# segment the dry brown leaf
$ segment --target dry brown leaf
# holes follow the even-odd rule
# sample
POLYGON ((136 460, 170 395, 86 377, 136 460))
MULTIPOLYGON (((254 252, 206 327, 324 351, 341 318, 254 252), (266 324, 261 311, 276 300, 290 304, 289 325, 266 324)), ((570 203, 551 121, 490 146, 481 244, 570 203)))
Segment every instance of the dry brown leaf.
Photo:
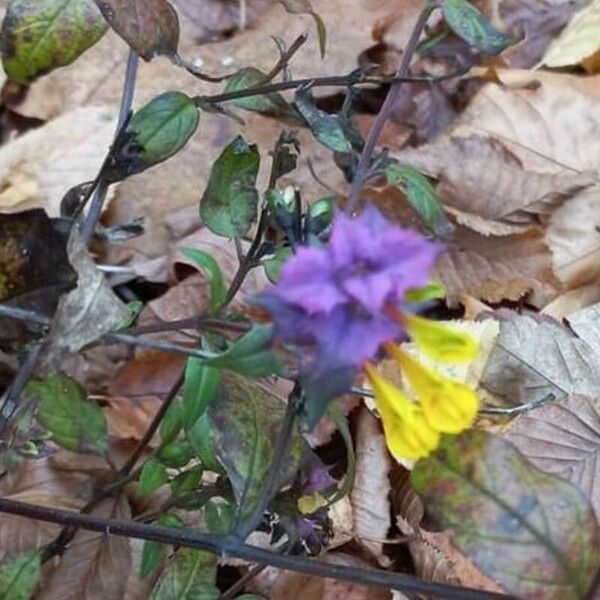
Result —
POLYGON ((600 285, 595 282, 568 291, 562 294, 547 305, 540 312, 559 321, 579 310, 587 307, 600 301, 600 285))
POLYGON ((392 464, 379 421, 363 406, 359 416, 355 443, 356 469, 354 485, 350 496, 353 508, 355 539, 383 566, 389 566, 389 559, 382 553, 383 545, 380 540, 386 540, 390 524, 390 503, 388 495, 390 491, 390 484, 388 476, 392 464))
MULTIPOLYGON (((282 571, 275 581, 270 596, 270 600, 391 600, 391 592, 386 590, 353 583, 321 578, 294 572, 282 571)), ((371 566, 358 558, 344 553, 335 552, 326 554, 321 560, 328 564, 359 568, 371 566)))
POLYGON ((453 241, 439 260, 437 268, 438 277, 444 282, 448 291, 448 300, 453 304, 458 302, 462 294, 466 293, 487 302, 499 302, 504 299, 517 300, 532 290, 535 294, 534 302, 539 305, 543 305, 556 296, 556 290, 561 287, 551 269, 551 257, 541 232, 535 229, 503 236, 485 236, 465 227, 457 226, 453 241))
MULTIPOLYGON (((521 225, 536 224, 536 216, 549 214, 564 200, 578 191, 594 183, 596 176, 592 173, 577 173, 567 169, 554 173, 543 173, 525 169, 518 159, 499 141, 491 137, 472 135, 466 137, 454 136, 450 134, 431 144, 414 149, 407 149, 396 155, 401 162, 408 164, 437 179, 441 199, 444 204, 464 213, 472 214, 485 220, 498 221, 521 225)), ((484 228, 480 232, 486 234, 489 230, 487 223, 482 223, 484 228)))
MULTIPOLYGON (((106 535, 83 530, 78 532, 56 567, 51 570, 43 580, 35 600, 98 600, 119 599, 123 596, 131 568, 132 561, 129 540, 125 537, 106 535)), ((116 500, 112 499, 103 502, 93 514, 115 518, 131 518, 131 512, 127 501, 122 497, 116 500)))
POLYGON ((574 395, 545 405, 519 417, 507 433, 506 438, 512 443, 535 465, 539 468, 569 481, 581 489, 589 499, 596 513, 600 517, 600 400, 598 396, 588 397, 574 395))
POLYGON ((557 398, 570 394, 595 395, 600 385, 600 366, 596 353, 586 342, 574 336, 569 330, 550 320, 536 320, 529 316, 515 315, 508 319, 500 321, 500 336, 488 362, 481 384, 491 392, 505 397, 513 404, 541 399, 548 394, 553 394, 557 398))
POLYGON ((74 110, 53 121, 14 140, 0 148, 0 210, 7 212, 21 211, 30 208, 43 208, 52 217, 60 216, 60 203, 64 195, 71 187, 95 178, 114 135, 115 108, 88 107, 74 110))
POLYGON ((600 356, 600 304, 595 304, 578 311, 570 315, 567 320, 571 328, 579 338, 585 342, 600 356))

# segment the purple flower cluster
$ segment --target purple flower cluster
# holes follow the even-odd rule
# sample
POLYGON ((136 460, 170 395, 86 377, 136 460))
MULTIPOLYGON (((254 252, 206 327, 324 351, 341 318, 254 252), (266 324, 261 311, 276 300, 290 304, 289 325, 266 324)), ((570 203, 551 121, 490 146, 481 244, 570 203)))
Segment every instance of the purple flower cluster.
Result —
POLYGON ((373 358, 383 343, 404 337, 403 327, 386 313, 386 307, 406 308, 405 294, 409 289, 422 287, 430 281, 430 272, 442 248, 416 233, 390 224, 374 206, 367 206, 361 215, 354 220, 340 211, 335 217, 329 242, 325 248, 299 247, 284 265, 280 279, 276 286, 258 298, 258 304, 270 312, 274 321, 277 339, 303 347, 303 372, 312 374, 303 384, 325 386, 325 393, 340 393, 341 381, 347 382, 366 360, 373 358), (327 380, 326 374, 336 374, 340 377, 327 380))

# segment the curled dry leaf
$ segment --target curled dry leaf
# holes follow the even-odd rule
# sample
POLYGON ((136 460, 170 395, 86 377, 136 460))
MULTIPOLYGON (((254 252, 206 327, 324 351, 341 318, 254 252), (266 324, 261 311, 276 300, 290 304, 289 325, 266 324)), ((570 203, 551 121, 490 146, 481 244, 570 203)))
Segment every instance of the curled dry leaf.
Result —
POLYGON ((47 368, 57 368, 68 354, 76 352, 115 328, 130 315, 127 308, 116 295, 92 260, 76 228, 71 233, 67 248, 70 262, 78 276, 77 287, 61 298, 53 322, 42 363, 47 368))
POLYGON ((384 555, 382 541, 386 539, 390 525, 390 502, 388 497, 390 490, 389 473, 392 463, 379 422, 366 408, 361 408, 355 445, 356 459, 356 468, 354 485, 350 496, 353 509, 355 539, 383 566, 389 566, 389 558, 384 555))
POLYGON ((519 417, 504 437, 512 443, 539 468, 569 481, 581 489, 586 495, 595 510, 596 515, 600 515, 600 400, 597 395, 593 397, 573 395, 543 406, 519 417))

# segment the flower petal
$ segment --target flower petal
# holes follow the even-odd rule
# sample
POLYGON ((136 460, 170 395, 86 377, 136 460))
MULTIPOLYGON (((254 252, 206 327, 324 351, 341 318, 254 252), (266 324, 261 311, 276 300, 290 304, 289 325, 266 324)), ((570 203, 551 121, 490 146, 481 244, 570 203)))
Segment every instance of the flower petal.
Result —
POLYGON ((444 433, 458 433, 469 427, 473 422, 477 414, 479 403, 476 393, 467 385, 461 382, 450 379, 423 365, 397 346, 387 345, 386 350, 397 360, 421 404, 426 418, 433 428, 444 433))
POLYGON ((416 459, 426 456, 439 445, 440 434, 430 426, 421 408, 416 404, 412 402, 397 388, 378 374, 370 364, 366 363, 364 368, 375 394, 375 398, 382 421, 387 444, 392 455, 398 459, 416 459))
POLYGON ((436 360, 452 363, 459 362, 466 362, 472 360, 477 354, 477 344, 472 336, 442 324, 413 314, 403 313, 402 318, 402 323, 414 341, 427 355, 436 360))

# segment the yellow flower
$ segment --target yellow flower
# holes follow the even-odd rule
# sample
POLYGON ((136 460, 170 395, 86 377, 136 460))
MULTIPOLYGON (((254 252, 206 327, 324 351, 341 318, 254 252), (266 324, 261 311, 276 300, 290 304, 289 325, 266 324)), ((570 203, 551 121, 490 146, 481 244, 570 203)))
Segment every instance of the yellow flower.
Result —
POLYGON ((372 365, 367 363, 364 368, 368 379, 374 391, 375 399, 382 421, 387 444, 392 455, 397 458, 416 459, 426 456, 439 445, 440 433, 433 428, 425 417, 423 410, 419 405, 411 401, 403 392, 379 375, 372 365))
POLYGON ((422 406, 426 419, 435 430, 446 433, 458 433, 467 428, 473 423, 478 411, 478 398, 474 391, 466 384, 446 377, 435 371, 424 366, 399 347, 389 344, 385 349, 399 364, 422 406))
POLYGON ((402 313, 402 324, 415 342, 427 355, 436 360, 452 363, 471 361, 477 353, 477 342, 469 335, 438 322, 429 320, 419 316, 407 313, 402 313))

